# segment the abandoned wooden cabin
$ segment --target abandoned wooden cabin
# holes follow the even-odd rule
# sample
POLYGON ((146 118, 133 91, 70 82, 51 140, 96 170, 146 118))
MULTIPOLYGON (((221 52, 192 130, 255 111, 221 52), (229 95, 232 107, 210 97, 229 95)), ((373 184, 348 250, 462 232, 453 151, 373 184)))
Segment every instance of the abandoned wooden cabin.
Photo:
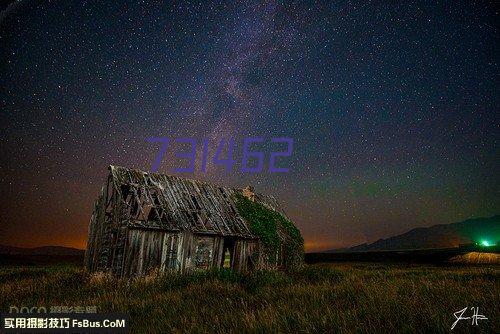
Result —
POLYGON ((303 262, 303 240, 300 233, 283 212, 274 197, 255 193, 251 187, 236 189, 216 186, 208 183, 174 176, 110 166, 107 181, 95 203, 91 219, 85 261, 86 270, 110 272, 119 276, 134 276, 147 274, 154 270, 164 271, 171 270, 184 272, 194 269, 206 269, 216 267, 225 267, 240 271, 256 268, 281 268, 299 265, 303 262))

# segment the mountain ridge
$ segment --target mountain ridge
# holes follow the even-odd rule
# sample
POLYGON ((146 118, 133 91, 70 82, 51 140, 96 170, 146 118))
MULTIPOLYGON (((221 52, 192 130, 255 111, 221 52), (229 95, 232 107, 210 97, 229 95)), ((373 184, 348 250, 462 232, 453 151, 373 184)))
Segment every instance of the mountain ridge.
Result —
POLYGON ((430 249, 458 247, 461 244, 471 243, 485 241, 492 243, 497 243, 500 239, 500 215, 489 217, 471 218, 463 221, 446 224, 438 224, 428 227, 417 227, 401 234, 386 238, 381 238, 374 242, 360 244, 349 248, 333 249, 324 252, 352 252, 369 251, 392 250, 430 249))
POLYGON ((28 248, 11 246, 5 245, 0 245, 0 254, 3 255, 59 255, 63 256, 74 255, 84 255, 85 250, 70 247, 60 246, 44 246, 28 248))

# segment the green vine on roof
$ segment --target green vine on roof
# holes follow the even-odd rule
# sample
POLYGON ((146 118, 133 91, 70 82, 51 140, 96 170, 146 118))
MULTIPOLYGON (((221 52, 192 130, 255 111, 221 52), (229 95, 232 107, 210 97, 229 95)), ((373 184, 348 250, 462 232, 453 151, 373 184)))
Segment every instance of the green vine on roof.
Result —
POLYGON ((275 256, 276 252, 280 246, 280 240, 278 236, 278 228, 283 231, 289 236, 290 240, 284 245, 287 250, 286 257, 285 262, 292 262, 298 259, 300 260, 303 255, 303 239, 300 232, 291 221, 287 219, 284 215, 265 206, 259 203, 252 201, 240 194, 236 194, 236 206, 239 213, 245 220, 249 222, 250 229, 254 234, 258 235, 267 251, 270 262, 276 262, 275 256))

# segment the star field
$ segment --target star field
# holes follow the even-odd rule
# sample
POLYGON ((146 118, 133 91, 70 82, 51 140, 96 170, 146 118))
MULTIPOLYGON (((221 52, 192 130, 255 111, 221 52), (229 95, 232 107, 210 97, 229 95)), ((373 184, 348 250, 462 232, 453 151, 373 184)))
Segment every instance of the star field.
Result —
MULTIPOLYGON (((234 137, 240 146, 244 137, 293 137, 294 151, 288 162, 290 173, 242 173, 235 169, 230 174, 210 166, 208 172, 183 175, 236 187, 252 184, 258 192, 274 194, 304 234, 307 250, 341 247, 377 240, 412 228, 500 213, 498 155, 499 125, 498 9, 491 3, 432 3, 412 1, 401 4, 354 2, 265 1, 129 2, 14 1, 3 7, 0 16, 0 136, 1 140, 0 189, 0 244, 27 246, 58 244, 85 248, 88 221, 110 164, 149 170, 159 148, 145 140, 150 137, 210 139, 212 151, 221 138, 234 137)), ((159 170, 165 172, 181 163, 170 155, 159 170)), ((267 144, 265 153, 275 148, 267 144)))

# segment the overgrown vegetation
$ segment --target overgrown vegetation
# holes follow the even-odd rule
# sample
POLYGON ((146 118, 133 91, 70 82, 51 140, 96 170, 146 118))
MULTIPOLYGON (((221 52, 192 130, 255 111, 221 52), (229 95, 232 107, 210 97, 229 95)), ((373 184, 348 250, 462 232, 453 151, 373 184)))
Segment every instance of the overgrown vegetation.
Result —
POLYGON ((20 268, 0 269, 0 312, 7 312, 10 306, 65 306, 97 306, 98 312, 125 312, 131 315, 132 333, 201 332, 239 333, 243 332, 376 333, 449 333, 454 320, 453 312, 475 305, 487 319, 472 327, 469 321, 460 322, 453 332, 465 332, 475 330, 486 333, 500 333, 500 292, 498 267, 446 267, 358 264, 327 265, 310 265, 291 272, 273 271, 259 271, 243 274, 227 270, 199 271, 183 275, 174 273, 127 280, 101 274, 89 275, 76 267, 20 268))
POLYGON ((252 232, 260 237, 263 244, 265 246, 268 259, 271 263, 276 262, 276 253, 282 243, 285 250, 286 248, 284 261, 286 266, 302 262, 303 256, 303 238, 300 232, 290 220, 280 213, 270 209, 259 203, 250 200, 239 194, 236 197, 236 203, 239 214, 250 223, 250 228, 252 232), (278 228, 289 237, 281 242, 278 234, 278 228))

